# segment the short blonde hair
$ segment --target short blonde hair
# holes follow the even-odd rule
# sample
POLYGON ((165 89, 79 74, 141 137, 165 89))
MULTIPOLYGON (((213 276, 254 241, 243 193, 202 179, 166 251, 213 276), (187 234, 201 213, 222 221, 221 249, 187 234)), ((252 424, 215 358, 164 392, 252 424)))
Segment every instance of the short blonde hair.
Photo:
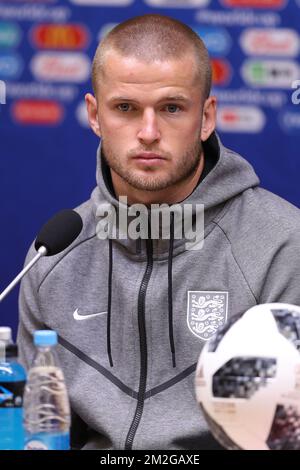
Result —
POLYGON ((93 61, 92 68, 92 82, 94 93, 96 96, 99 84, 99 78, 105 62, 105 57, 108 51, 113 50, 125 57, 134 57, 144 62, 149 63, 155 60, 159 61, 179 59, 185 56, 188 51, 194 51, 196 68, 197 72, 196 77, 200 82, 202 88, 204 99, 208 98, 210 93, 212 78, 211 66, 208 52, 202 40, 191 28, 177 20, 166 16, 155 14, 148 14, 141 16, 137 16, 119 24, 110 31, 98 45, 93 61))

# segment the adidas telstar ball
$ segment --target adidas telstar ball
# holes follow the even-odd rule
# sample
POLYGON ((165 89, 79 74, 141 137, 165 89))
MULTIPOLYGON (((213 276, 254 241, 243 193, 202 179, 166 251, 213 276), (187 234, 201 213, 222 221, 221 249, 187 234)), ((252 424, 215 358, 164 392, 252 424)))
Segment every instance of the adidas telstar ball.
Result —
POLYGON ((257 305, 237 317, 230 318, 227 323, 203 348, 197 366, 195 383, 197 400, 215 438, 226 448, 255 450, 300 449, 300 308, 294 305, 279 303, 257 305))

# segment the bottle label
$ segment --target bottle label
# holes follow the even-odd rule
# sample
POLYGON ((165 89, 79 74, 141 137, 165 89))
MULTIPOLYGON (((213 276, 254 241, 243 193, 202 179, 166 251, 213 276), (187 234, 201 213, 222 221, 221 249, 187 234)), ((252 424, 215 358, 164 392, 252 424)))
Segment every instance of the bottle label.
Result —
POLYGON ((22 450, 24 447, 24 440, 23 417, 23 409, 18 407, 4 408, 0 408, 0 450, 22 450))
POLYGON ((0 382, 0 408, 11 408, 15 407, 20 408, 23 404, 23 392, 24 394, 25 381, 19 381, 15 382, 0 382))
POLYGON ((42 432, 44 433, 38 433, 27 436, 25 445, 24 449, 27 450, 70 450, 70 440, 69 433, 48 433, 42 432))

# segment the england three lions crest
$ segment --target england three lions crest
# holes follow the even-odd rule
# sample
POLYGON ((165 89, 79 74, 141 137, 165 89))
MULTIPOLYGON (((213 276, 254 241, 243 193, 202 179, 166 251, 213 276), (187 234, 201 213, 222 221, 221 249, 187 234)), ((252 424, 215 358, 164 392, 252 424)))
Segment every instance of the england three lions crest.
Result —
POLYGON ((188 291, 187 322, 189 328, 192 333, 204 341, 209 340, 217 331, 221 327, 225 324, 227 318, 228 304, 228 292, 204 291, 188 291))

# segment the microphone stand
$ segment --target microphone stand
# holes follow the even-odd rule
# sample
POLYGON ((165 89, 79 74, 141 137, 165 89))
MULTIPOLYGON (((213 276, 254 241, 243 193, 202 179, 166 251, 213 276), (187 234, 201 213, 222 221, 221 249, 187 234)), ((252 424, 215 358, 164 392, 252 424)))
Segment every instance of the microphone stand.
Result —
POLYGON ((27 265, 18 275, 7 287, 0 295, 0 302, 1 302, 22 278, 31 268, 41 257, 46 255, 47 251, 46 247, 42 246, 38 249, 38 252, 37 254, 27 265))

